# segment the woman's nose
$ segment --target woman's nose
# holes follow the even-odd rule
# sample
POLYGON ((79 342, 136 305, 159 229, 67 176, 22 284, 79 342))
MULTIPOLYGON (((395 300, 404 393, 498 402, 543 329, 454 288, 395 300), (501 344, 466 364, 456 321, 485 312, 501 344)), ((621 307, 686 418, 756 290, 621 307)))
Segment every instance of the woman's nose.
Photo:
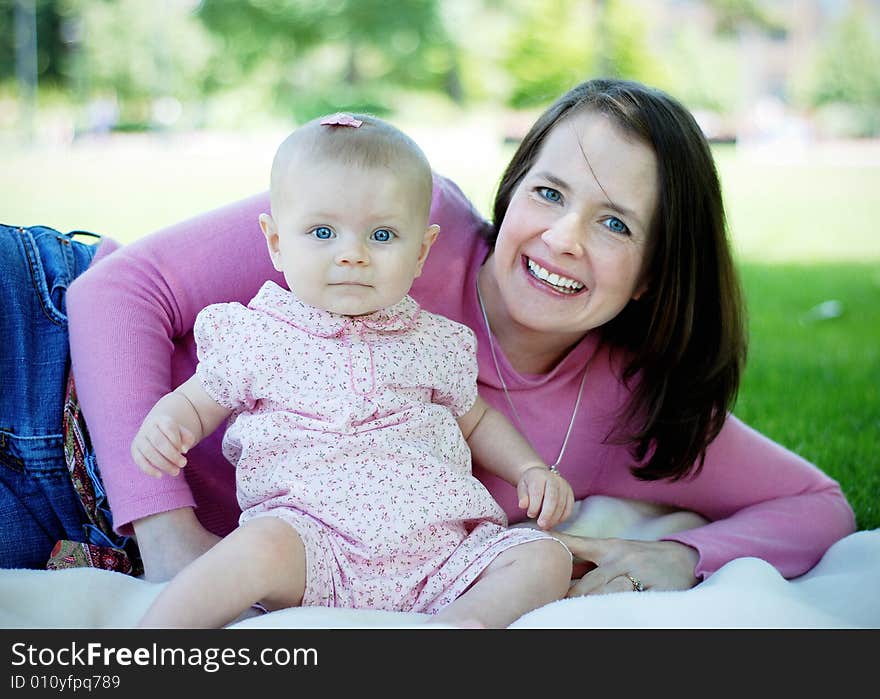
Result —
POLYGON ((567 254, 577 256, 583 255, 585 251, 585 237, 586 233, 580 216, 573 212, 558 219, 541 235, 542 239, 555 254, 563 255, 567 254))

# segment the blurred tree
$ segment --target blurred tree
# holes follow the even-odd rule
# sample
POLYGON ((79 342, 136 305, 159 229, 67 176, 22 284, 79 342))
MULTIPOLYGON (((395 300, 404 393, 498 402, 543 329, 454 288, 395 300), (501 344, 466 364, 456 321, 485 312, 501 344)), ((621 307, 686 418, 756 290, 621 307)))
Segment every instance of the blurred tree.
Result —
POLYGON ((739 75, 742 65, 739 47, 735 41, 723 39, 701 32, 693 26, 683 25, 678 29, 670 40, 663 57, 664 76, 657 84, 676 96, 692 109, 707 110, 720 114, 731 114, 738 106, 741 80, 739 75))
POLYGON ((223 45, 224 52, 234 57, 225 80, 229 82, 237 82, 260 67, 265 68, 267 63, 278 61, 287 62, 303 55, 307 49, 319 45, 323 39, 316 15, 310 12, 307 4, 296 0, 202 0, 195 13, 205 27, 213 33, 223 45))
POLYGON ((673 33, 664 57, 665 71, 664 86, 692 109, 697 110, 701 119, 707 119, 701 124, 708 132, 717 131, 716 135, 727 138, 736 131, 735 116, 739 110, 745 109, 759 97, 762 57, 761 48, 767 45, 765 39, 785 39, 788 29, 771 3, 761 0, 703 0, 704 5, 711 11, 712 31, 706 32, 699 26, 681 25, 673 33))
POLYGON ((636 6, 625 0, 546 0, 542 2, 525 1, 517 4, 518 24, 512 33, 504 63, 515 83, 508 102, 515 107, 526 107, 545 104, 575 84, 592 76, 616 76, 656 83, 658 76, 655 63, 647 45, 647 27, 636 6))
POLYGON ((455 46, 449 39, 439 13, 439 0, 412 0, 402 3, 389 3, 381 0, 203 0, 197 14, 209 29, 224 41, 226 49, 238 62, 237 79, 253 79, 262 73, 262 80, 273 85, 278 105, 291 110, 298 118, 307 118, 334 108, 367 109, 381 112, 389 88, 400 87, 443 91, 457 99, 461 98, 455 46))
POLYGON ((152 3, 144 3, 139 0, 65 0, 69 13, 75 16, 77 24, 76 42, 81 52, 81 63, 77 68, 85 85, 83 95, 110 95, 119 100, 122 121, 147 127, 153 120, 156 100, 164 97, 184 101, 200 97, 209 87, 205 78, 207 65, 216 50, 209 36, 191 13, 197 3, 193 0, 158 0, 152 3))
POLYGON ((833 105, 845 106, 856 123, 851 125, 852 135, 880 135, 880 27, 875 16, 870 16, 860 7, 854 6, 835 26, 829 34, 820 51, 812 73, 808 94, 809 103, 818 107, 833 105))
MULTIPOLYGON (((62 0, 31 0, 35 10, 37 34, 39 38, 37 46, 37 71, 40 82, 58 84, 64 81, 63 65, 68 47, 62 38, 62 26, 64 19, 62 0)), ((5 37, 0 43, 0 82, 15 78, 16 47, 15 40, 15 17, 17 0, 0 0, 0 37, 5 37)))
POLYGON ((35 129, 36 95, 38 80, 38 70, 36 18, 35 0, 16 0, 14 20, 15 67, 20 106, 20 129, 22 141, 28 143, 33 140, 35 129))
POLYGON ((778 19, 767 6, 766 2, 759 0, 706 0, 707 4, 713 8, 716 16, 715 31, 721 36, 735 36, 747 27, 773 37, 782 37, 786 35, 787 29, 783 22, 778 19))
POLYGON ((591 73, 596 63, 594 32, 594 15, 592 3, 581 0, 546 0, 542 2, 521 2, 509 7, 516 20, 516 25, 510 35, 503 64, 514 81, 508 100, 510 105, 516 108, 523 108, 545 104, 591 73))
POLYGON ((661 76, 657 60, 648 47, 649 25, 639 8, 626 0, 595 0, 599 9, 597 28, 597 74, 638 80, 651 84, 657 83, 661 76))

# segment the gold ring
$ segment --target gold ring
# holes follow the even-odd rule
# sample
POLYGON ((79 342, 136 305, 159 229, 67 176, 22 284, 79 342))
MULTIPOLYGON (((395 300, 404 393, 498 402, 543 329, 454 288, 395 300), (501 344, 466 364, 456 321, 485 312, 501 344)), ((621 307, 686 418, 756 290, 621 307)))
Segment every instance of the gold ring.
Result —
POLYGON ((625 577, 629 580, 632 586, 632 590, 635 592, 643 592, 645 588, 644 587, 642 581, 636 578, 628 573, 624 573, 625 577))

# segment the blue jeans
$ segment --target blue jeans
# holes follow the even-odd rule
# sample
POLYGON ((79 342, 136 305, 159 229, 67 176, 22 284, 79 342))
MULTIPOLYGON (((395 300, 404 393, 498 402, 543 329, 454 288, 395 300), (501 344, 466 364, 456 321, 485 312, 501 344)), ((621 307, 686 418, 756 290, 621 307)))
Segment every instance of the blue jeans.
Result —
POLYGON ((57 539, 88 541, 87 515, 74 490, 65 460, 62 437, 62 413, 69 362, 69 350, 65 295, 70 282, 88 267, 98 246, 73 239, 77 233, 64 234, 43 226, 25 228, 0 225, 0 344, 0 529, 0 567, 44 568, 57 539))

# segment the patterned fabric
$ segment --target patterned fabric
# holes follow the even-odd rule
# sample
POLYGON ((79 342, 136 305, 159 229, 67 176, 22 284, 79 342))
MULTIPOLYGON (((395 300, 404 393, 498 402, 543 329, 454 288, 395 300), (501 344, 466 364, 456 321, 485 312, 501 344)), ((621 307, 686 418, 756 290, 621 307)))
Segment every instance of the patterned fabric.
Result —
POLYGON ((134 538, 116 535, 113 529, 112 518, 83 415, 78 402, 73 375, 70 371, 68 379, 62 420, 65 459, 75 492, 88 517, 88 523, 83 526, 86 541, 59 540, 56 544, 47 565, 48 570, 76 567, 95 567, 138 576, 143 573, 142 563, 134 538))
POLYGON ((198 315, 195 326, 199 360, 197 374, 208 395, 235 412, 224 438, 224 454, 235 465, 242 524, 260 516, 277 516, 292 525, 306 549, 306 591, 301 604, 436 613, 460 596, 501 552, 514 546, 548 536, 538 531, 506 528, 507 517, 482 484, 471 473, 471 454, 455 418, 470 410, 477 397, 474 333, 461 324, 424 311, 408 296, 391 308, 358 317, 339 316, 307 305, 273 282, 267 282, 247 307, 234 303, 211 305, 198 315))
POLYGON ((130 558, 124 550, 120 549, 67 540, 60 540, 56 544, 46 565, 48 570, 57 570, 78 567, 91 567, 131 574, 135 573, 130 558))

